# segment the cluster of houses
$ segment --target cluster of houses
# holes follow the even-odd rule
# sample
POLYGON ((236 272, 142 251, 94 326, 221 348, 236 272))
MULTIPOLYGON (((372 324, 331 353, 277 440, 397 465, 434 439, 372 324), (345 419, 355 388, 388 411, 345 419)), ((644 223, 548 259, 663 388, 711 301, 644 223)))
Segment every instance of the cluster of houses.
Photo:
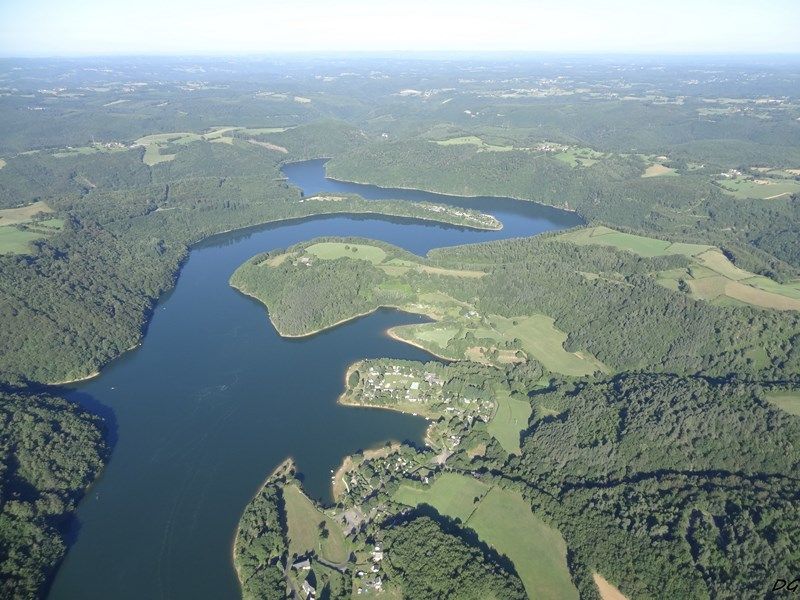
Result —
POLYGON ((441 205, 431 204, 424 204, 420 203, 416 205, 422 209, 431 211, 437 213, 445 213, 484 225, 493 224, 497 220, 490 215, 472 211, 460 210, 455 208, 441 205))
POLYGON ((370 404, 387 404, 403 402, 422 405, 431 410, 439 412, 444 416, 457 417, 471 425, 475 418, 488 423, 496 409, 494 403, 487 400, 473 399, 447 393, 443 390, 445 381, 436 374, 428 371, 420 372, 410 367, 402 367, 398 365, 393 365, 382 370, 372 366, 368 369, 359 391, 363 402, 370 404))
POLYGON ((362 570, 358 571, 356 574, 359 579, 359 585, 356 591, 359 595, 364 593, 365 590, 370 590, 381 591, 383 588, 383 581, 380 575, 380 564, 384 558, 384 553, 380 545, 375 545, 372 550, 371 557, 372 564, 368 573, 362 570))

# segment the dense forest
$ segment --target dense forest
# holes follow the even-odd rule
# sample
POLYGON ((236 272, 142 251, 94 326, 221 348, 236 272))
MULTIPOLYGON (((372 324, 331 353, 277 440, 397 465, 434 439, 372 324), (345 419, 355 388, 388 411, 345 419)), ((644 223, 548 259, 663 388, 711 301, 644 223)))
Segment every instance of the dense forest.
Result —
POLYGON ((65 520, 86 488, 97 475, 107 454, 101 419, 48 392, 33 393, 3 388, 0 394, 0 595, 6 598, 20 598, 35 597, 64 555, 66 547, 61 535, 65 520))
POLYGON ((526 597, 521 581, 515 573, 507 571, 482 553, 480 549, 467 544, 462 537, 446 530, 440 523, 427 516, 416 516, 390 527, 384 540, 390 549, 388 553, 391 572, 401 584, 404 597, 432 600, 443 598, 460 598, 466 600, 490 599, 521 599, 526 597))
POLYGON ((697 378, 643 374, 620 376, 611 380, 558 385, 554 391, 533 394, 533 403, 554 411, 558 416, 534 418, 523 440, 523 454, 503 468, 507 476, 525 485, 535 510, 544 511, 564 534, 572 551, 573 569, 587 594, 591 592, 590 571, 599 570, 614 580, 629 597, 704 597, 735 598, 765 596, 778 573, 790 572, 796 562, 800 531, 797 504, 800 493, 796 440, 800 438, 800 419, 770 407, 759 387, 735 382, 716 384, 697 378))

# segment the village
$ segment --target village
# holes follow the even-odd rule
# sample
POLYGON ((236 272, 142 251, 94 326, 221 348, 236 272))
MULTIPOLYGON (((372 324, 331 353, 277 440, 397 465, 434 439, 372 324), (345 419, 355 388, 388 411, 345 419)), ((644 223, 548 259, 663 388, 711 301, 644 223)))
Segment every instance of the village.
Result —
POLYGON ((411 363, 379 361, 366 361, 355 366, 349 377, 345 403, 354 403, 392 409, 427 418, 431 420, 443 418, 449 421, 456 420, 471 426, 475 420, 490 422, 496 408, 496 403, 481 390, 460 379, 446 379, 444 375, 411 363))

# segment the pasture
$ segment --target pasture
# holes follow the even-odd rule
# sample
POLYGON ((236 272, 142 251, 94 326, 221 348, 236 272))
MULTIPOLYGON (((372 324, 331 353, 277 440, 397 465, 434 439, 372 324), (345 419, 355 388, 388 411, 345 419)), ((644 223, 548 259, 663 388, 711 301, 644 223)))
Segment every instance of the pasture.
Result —
POLYGON ((750 199, 771 200, 786 199, 792 194, 800 192, 800 182, 794 179, 786 178, 760 177, 756 178, 739 176, 731 179, 721 180, 717 182, 720 188, 729 193, 738 199, 750 199))
POLYGON ((382 263, 386 258, 386 252, 379 247, 370 245, 335 242, 321 242, 310 245, 306 248, 306 252, 322 260, 333 260, 341 258, 346 258, 364 260, 375 265, 382 263))
POLYGON ((577 376, 589 375, 597 371, 608 372, 608 368, 601 362, 587 353, 572 353, 565 350, 564 345, 568 335, 555 327, 553 319, 544 315, 538 314, 532 316, 510 319, 497 315, 490 315, 491 323, 505 339, 511 339, 518 338, 522 343, 523 349, 537 360, 550 371, 566 375, 577 376))
POLYGON ((520 444, 520 432, 527 428, 532 409, 531 403, 526 400, 512 399, 507 389, 498 389, 495 394, 495 399, 497 406, 495 414, 487 426, 487 430, 509 454, 517 454, 521 453, 520 444))
POLYGON ((692 297, 699 300, 705 300, 721 305, 736 305, 747 304, 764 308, 782 310, 800 310, 800 281, 782 284, 737 267, 716 247, 697 244, 674 242, 619 232, 602 226, 571 230, 552 239, 582 245, 606 245, 632 252, 644 257, 649 257, 678 254, 686 256, 693 264, 687 269, 674 269, 653 274, 660 284, 674 291, 680 290, 679 281, 684 281, 688 286, 692 297))
POLYGON ((480 539, 511 560, 521 578, 530 597, 548 599, 578 599, 578 593, 572 583, 566 561, 566 544, 559 532, 546 524, 532 513, 530 506, 519 492, 498 487, 491 487, 470 477, 451 473, 443 473, 427 488, 401 486, 392 498, 397 502, 411 506, 428 503, 443 515, 460 519, 465 526, 473 530, 480 539))
POLYGON ((43 201, 39 201, 25 206, 0 210, 0 226, 21 224, 29 222, 37 215, 45 213, 51 213, 54 211, 43 201))
POLYGON ((553 155, 555 159, 565 163, 572 167, 588 167, 593 165, 603 158, 604 154, 587 147, 570 147, 565 150, 557 153, 553 155))
POLYGON ((52 210, 43 200, 26 206, 0 210, 0 254, 26 254, 31 250, 30 242, 44 238, 59 230, 63 227, 63 219, 49 219, 37 221, 33 221, 34 218, 43 214, 52 213, 52 210))
POLYGON ((653 163, 648 166, 645 171, 641 176, 643 178, 649 178, 663 176, 677 176, 678 174, 674 169, 658 163, 653 163))
POLYGON ((479 137, 472 135, 467 136, 463 136, 442 140, 438 140, 433 143, 442 146, 469 145, 477 147, 479 151, 502 152, 506 152, 514 150, 514 147, 510 145, 496 145, 487 143, 479 137))
POLYGON ((25 254, 31 249, 29 243, 36 240, 41 239, 46 236, 40 233, 26 229, 19 229, 13 226, 0 226, 0 254, 25 254))
POLYGON ((286 510, 289 544, 289 553, 301 555, 311 551, 315 551, 326 560, 336 563, 341 563, 347 560, 348 554, 348 546, 340 527, 333 519, 321 512, 309 498, 294 484, 288 484, 283 489, 283 496, 286 510), (324 522, 329 533, 327 537, 322 537, 319 525, 324 522))
POLYGON ((766 394, 767 400, 775 406, 784 411, 793 415, 800 416, 800 390, 788 391, 776 392, 771 392, 766 394))

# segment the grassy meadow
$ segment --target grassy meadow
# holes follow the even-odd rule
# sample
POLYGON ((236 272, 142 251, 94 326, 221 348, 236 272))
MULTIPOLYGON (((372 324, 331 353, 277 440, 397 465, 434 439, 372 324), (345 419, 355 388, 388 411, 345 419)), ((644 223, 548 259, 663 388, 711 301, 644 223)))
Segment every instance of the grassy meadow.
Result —
POLYGON ((339 563, 346 561, 349 553, 349 548, 339 525, 332 519, 319 510, 316 506, 302 491, 297 485, 291 484, 283 487, 283 494, 286 510, 290 554, 302 555, 310 551, 316 552, 322 557, 330 562, 339 563), (319 526, 323 521, 329 533, 327 537, 323 537, 319 526))
POLYGON ((396 502, 410 506, 428 504, 444 515, 459 519, 467 527, 475 531, 480 539, 511 560, 521 578, 530 597, 546 599, 577 599, 579 594, 572 583, 566 561, 566 544, 559 532, 546 524, 532 513, 529 505, 518 491, 493 487, 467 476, 450 473, 444 473, 438 477, 430 487, 424 488, 401 486, 393 497, 396 502))
POLYGON ((777 407, 786 412, 793 415, 800 416, 800 390, 795 390, 793 391, 771 392, 766 395, 768 401, 777 407))
POLYGON ((520 454, 520 433, 527 428, 532 409, 530 402, 512 398, 506 389, 497 389, 495 396, 497 404, 497 409, 494 416, 487 426, 487 430, 509 454, 520 454))
POLYGON ((54 212, 43 200, 26 206, 0 210, 0 254, 26 254, 31 250, 30 242, 48 237, 63 227, 64 222, 60 219, 33 220, 36 218, 54 212))
POLYGON ((718 181, 718 186, 738 199, 756 199, 767 200, 786 199, 792 194, 800 192, 800 181, 791 178, 761 177, 756 178, 740 176, 734 178, 718 181))
POLYGON ((737 267, 719 249, 712 246, 674 242, 620 232, 603 226, 576 229, 557 236, 552 239, 580 245, 605 245, 646 257, 685 255, 691 263, 689 267, 658 272, 653 274, 660 284, 677 291, 685 284, 691 297, 721 305, 748 305, 777 310, 800 310, 800 280, 783 284, 737 267))

